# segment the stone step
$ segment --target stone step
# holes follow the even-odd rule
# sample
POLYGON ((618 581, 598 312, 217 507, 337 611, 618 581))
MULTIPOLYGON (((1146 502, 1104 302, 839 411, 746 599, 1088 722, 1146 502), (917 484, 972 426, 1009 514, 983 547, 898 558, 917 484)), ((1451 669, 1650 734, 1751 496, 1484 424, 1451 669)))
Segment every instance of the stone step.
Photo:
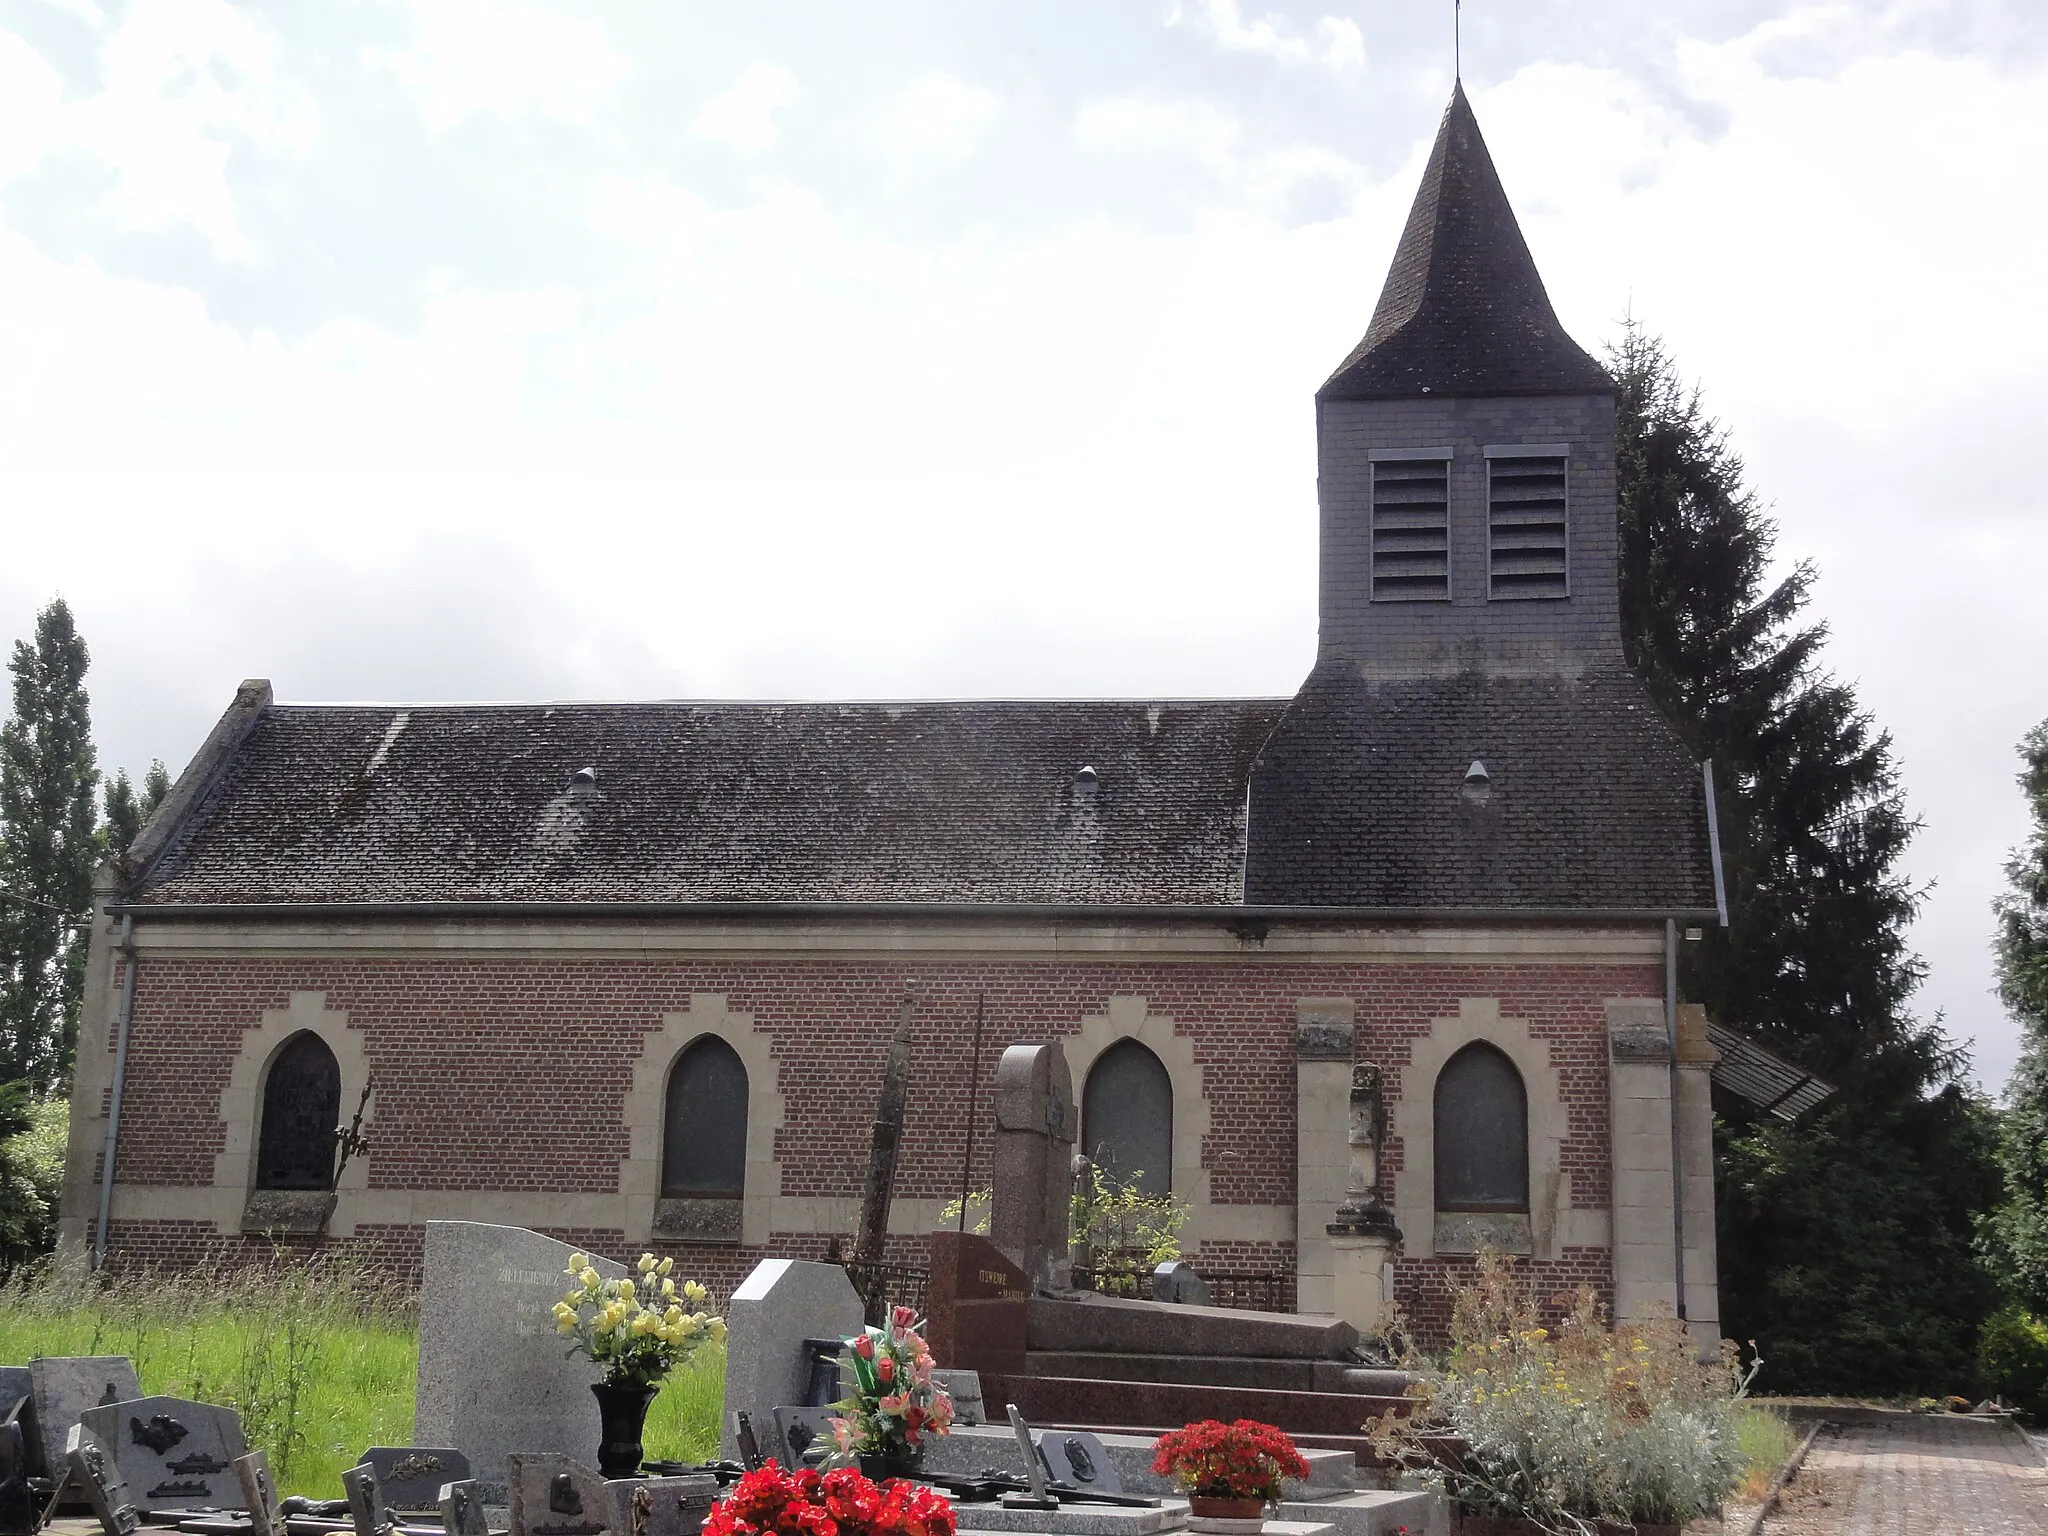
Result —
POLYGON ((1408 1372, 1344 1364, 1333 1360, 1277 1359, 1268 1357, 1161 1354, 1134 1354, 1125 1352, 1031 1350, 1026 1357, 1026 1374, 1143 1382, 1172 1382, 1257 1389, 1347 1393, 1391 1397, 1403 1396, 1414 1379, 1408 1372))
MULTIPOLYGON (((928 1442, 924 1464, 934 1471, 971 1475, 990 1469, 1021 1473, 1026 1469, 1023 1454, 1012 1428, 991 1424, 975 1426, 956 1426, 950 1435, 928 1442)), ((1170 1495, 1178 1492, 1175 1482, 1150 1470, 1159 1430, 1135 1434, 1094 1429, 1127 1494, 1170 1495)), ((1303 1448, 1302 1453, 1311 1473, 1306 1481, 1289 1480, 1283 1490, 1286 1497, 1312 1501, 1341 1496, 1357 1489, 1356 1460, 1348 1449, 1303 1448)), ((1034 1429, 1080 1427, 1033 1424, 1034 1429)))
POLYGON ((1359 1338, 1350 1324, 1335 1318, 1152 1302, 1077 1293, 1070 1297, 1032 1298, 1028 1310, 1026 1348, 1037 1351, 1323 1360, 1344 1360, 1359 1338))
POLYGON ((1414 1404, 1405 1397, 1247 1388, 1181 1383, 982 1373, 984 1400, 992 1420, 1002 1413, 1004 1404, 1015 1403, 1028 1421, 1035 1425, 1177 1426, 1203 1419, 1233 1420, 1247 1418, 1274 1424, 1293 1435, 1334 1436, 1363 1443, 1365 1422, 1391 1410, 1408 1411, 1414 1404))
POLYGON ((1453 1526, 1448 1502, 1435 1492, 1424 1490, 1366 1490, 1331 1499, 1313 1500, 1282 1499, 1277 1511, 1283 1520, 1324 1522, 1334 1528, 1335 1536, 1394 1536, 1404 1528, 1409 1536, 1447 1536, 1453 1526))

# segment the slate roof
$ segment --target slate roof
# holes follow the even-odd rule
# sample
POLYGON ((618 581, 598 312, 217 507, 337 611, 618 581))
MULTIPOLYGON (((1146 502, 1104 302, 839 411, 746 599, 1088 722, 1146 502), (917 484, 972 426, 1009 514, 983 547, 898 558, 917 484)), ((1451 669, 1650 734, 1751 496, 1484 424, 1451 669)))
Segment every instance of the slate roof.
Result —
POLYGON ((1453 92, 1372 321, 1365 336, 1318 392, 1318 400, 1611 393, 1614 385, 1605 370, 1564 332, 1550 303, 1460 83, 1453 92))
POLYGON ((1245 789, 1253 757, 1286 706, 1282 699, 1186 702, 1003 702, 876 704, 675 703, 428 707, 259 706, 252 726, 146 871, 131 898, 145 904, 496 901, 752 901, 1223 904, 1241 900, 1245 789), (1092 794, 1075 782, 1084 765, 1099 774, 1092 794), (594 785, 572 782, 582 767, 597 769, 594 785))
POLYGON ((1344 664, 1324 664, 1311 674, 1260 756, 1251 785, 1246 901, 1269 905, 1709 911, 1714 902, 1701 773, 1638 682, 1617 664, 1613 670, 1579 678, 1458 676, 1369 681, 1344 664), (1467 790, 1467 775, 1476 760, 1487 770, 1485 794, 1467 790))

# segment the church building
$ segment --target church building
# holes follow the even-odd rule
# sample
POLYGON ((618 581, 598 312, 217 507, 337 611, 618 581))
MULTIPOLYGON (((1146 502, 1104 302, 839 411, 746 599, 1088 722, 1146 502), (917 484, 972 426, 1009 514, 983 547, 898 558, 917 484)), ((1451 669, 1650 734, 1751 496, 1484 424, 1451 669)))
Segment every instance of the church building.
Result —
POLYGON ((1425 1330, 1447 1323, 1450 1290, 1482 1244, 1522 1254, 1540 1287, 1591 1284, 1624 1316, 1679 1309, 1710 1335, 1717 1318, 1706 1024, 1676 997, 1676 947, 1718 913, 1709 783, 1623 662, 1617 580, 1615 384, 1558 323, 1462 89, 1453 94, 1369 328, 1315 395, 1320 503, 1319 641, 1315 665, 1292 698, 856 703, 693 702, 342 706, 279 703, 265 681, 245 683, 130 854, 101 871, 77 1061, 61 1236, 107 1264, 178 1263, 274 1241, 345 1249, 410 1272, 430 1219, 513 1222, 616 1257, 653 1247, 723 1291, 766 1255, 816 1257, 855 1228, 883 1059, 908 990, 913 1061, 889 1252, 908 1261, 962 1187, 988 1184, 994 1063, 1006 1045, 1057 1039, 1073 1072, 1083 1146, 1109 1167, 1188 1205, 1183 1247, 1202 1271, 1274 1278, 1284 1306, 1333 1309, 1331 1223, 1345 1192, 1347 1094, 1355 1061, 1383 1069, 1389 1126, 1382 1176, 1401 1234, 1394 1295, 1425 1330))

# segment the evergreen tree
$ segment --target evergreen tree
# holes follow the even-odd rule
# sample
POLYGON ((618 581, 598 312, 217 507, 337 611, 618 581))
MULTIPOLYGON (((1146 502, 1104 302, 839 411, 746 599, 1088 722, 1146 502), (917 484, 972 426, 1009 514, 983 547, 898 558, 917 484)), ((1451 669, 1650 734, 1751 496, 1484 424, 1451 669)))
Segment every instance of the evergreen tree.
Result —
POLYGON ((101 829, 101 847, 107 854, 125 854, 168 793, 172 782, 161 759, 152 761, 139 796, 124 768, 106 782, 104 798, 105 820, 101 829))
POLYGON ((1974 1214, 1996 1196, 1990 1113, 1964 1083, 1965 1056, 1906 1007, 1924 971, 1904 935, 1921 897, 1896 867, 1916 826, 1905 806, 1888 737, 1820 662, 1826 627, 1801 621, 1815 575, 1806 563, 1767 583, 1775 532, 1728 441, 1658 342, 1631 323, 1610 357, 1617 393, 1623 629, 1629 660, 1694 753, 1714 764, 1731 925, 1686 948, 1683 990, 1711 1013, 1838 1085, 1835 1097, 1792 1126, 1717 1096, 1723 1329, 1761 1344, 1775 1389, 1944 1390, 1967 1379, 1975 1333, 1992 1295, 1973 1248, 1974 1214))
POLYGON ((90 656, 61 597, 38 614, 34 640, 18 642, 8 667, 13 677, 13 714, 0 729, 0 1081, 27 1080, 40 1095, 68 1080, 83 979, 85 928, 91 909, 91 878, 99 853, 96 822, 97 773, 84 680, 90 656))
POLYGON ((2048 1315, 2048 721, 2042 722, 2019 746, 2026 767, 2018 779, 2029 803, 2034 825, 2027 845, 2013 852, 2006 866, 2008 889, 1995 901, 1995 949, 2001 999, 2022 1028, 2021 1052, 2008 1087, 2000 1146, 2004 1198, 1989 1222, 1990 1252, 2013 1298, 2039 1315, 2048 1315))

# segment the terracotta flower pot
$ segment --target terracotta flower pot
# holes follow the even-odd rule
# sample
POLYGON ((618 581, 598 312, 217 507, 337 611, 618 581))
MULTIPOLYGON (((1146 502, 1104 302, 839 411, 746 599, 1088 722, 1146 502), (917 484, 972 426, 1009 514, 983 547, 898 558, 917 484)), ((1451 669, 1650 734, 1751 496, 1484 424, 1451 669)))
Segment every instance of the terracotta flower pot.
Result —
POLYGON ((1264 1528, 1266 1502, 1258 1497, 1242 1498, 1190 1495, 1189 1529, 1198 1536, 1255 1536, 1264 1528))

